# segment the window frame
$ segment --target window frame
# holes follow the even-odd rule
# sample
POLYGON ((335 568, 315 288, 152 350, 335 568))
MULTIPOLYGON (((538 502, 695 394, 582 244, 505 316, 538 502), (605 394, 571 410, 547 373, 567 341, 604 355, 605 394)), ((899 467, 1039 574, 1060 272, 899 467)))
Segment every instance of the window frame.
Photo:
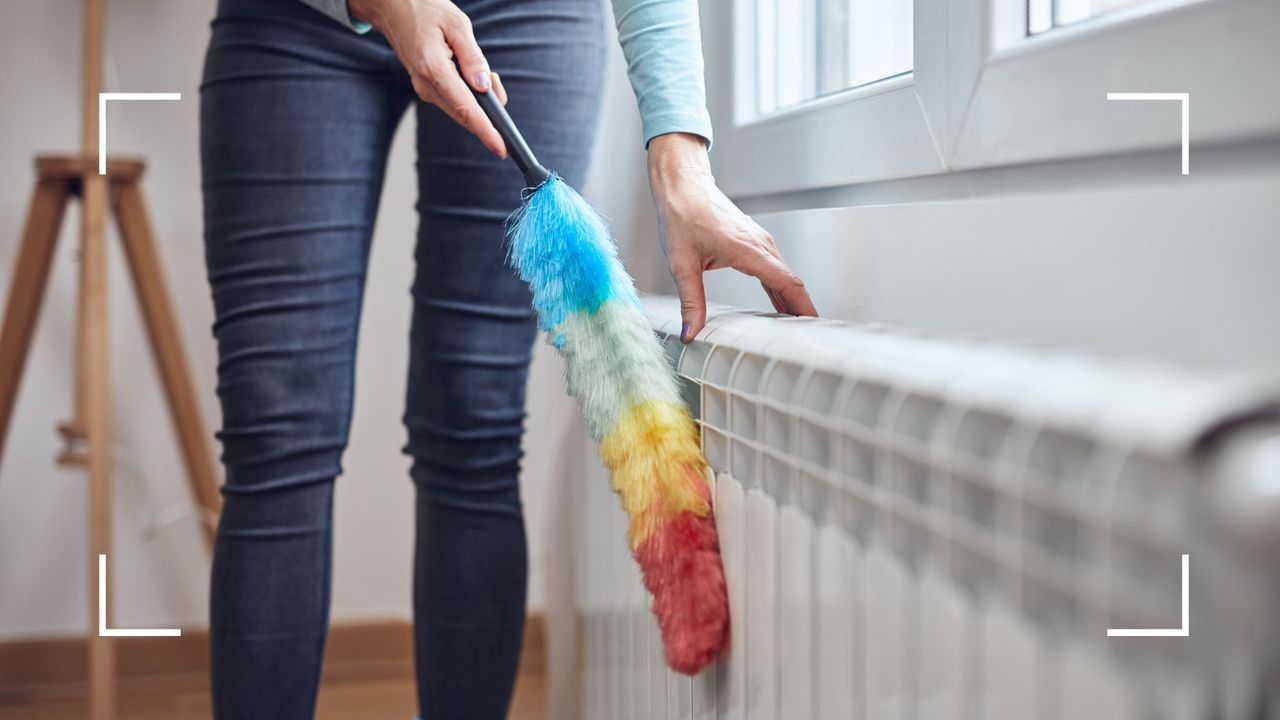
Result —
MULTIPOLYGON (((721 0, 701 3, 709 107, 717 136, 712 158, 719 184, 731 196, 763 195, 941 172, 946 169, 921 103, 919 85, 922 56, 937 55, 939 47, 922 44, 921 9, 926 0, 914 0, 914 71, 817 98, 755 118, 755 43, 743 41, 755 37, 754 0, 721 0)), ((940 66, 942 58, 929 58, 928 66, 940 66)))
MULTIPOLYGON (((701 3, 709 103, 717 135, 712 161, 722 187, 732 197, 769 195, 962 170, 1139 151, 1180 145, 1179 110, 1170 103, 1108 103, 1107 92, 1188 92, 1191 98, 1192 169, 1195 145, 1280 135, 1280 93, 1265 92, 1280 61, 1280 44, 1272 36, 1280 24, 1280 3, 1273 0, 1155 0, 1026 37, 1026 3, 1022 0, 914 0, 914 68, 911 73, 832 94, 762 117, 754 118, 754 43, 752 0, 722 0, 701 3)), ((1170 154, 1171 167, 1180 167, 1180 154, 1170 154)))

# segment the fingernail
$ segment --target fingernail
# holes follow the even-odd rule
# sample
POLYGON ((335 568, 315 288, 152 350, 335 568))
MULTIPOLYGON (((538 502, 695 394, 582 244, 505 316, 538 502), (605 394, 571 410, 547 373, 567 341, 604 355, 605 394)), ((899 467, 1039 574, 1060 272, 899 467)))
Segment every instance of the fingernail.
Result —
POLYGON ((491 83, 489 71, 483 71, 476 74, 475 81, 479 88, 485 91, 491 90, 491 83))
POLYGON ((682 342, 688 342, 690 338, 689 337, 690 327, 688 323, 683 323, 681 333, 681 338, 682 342))

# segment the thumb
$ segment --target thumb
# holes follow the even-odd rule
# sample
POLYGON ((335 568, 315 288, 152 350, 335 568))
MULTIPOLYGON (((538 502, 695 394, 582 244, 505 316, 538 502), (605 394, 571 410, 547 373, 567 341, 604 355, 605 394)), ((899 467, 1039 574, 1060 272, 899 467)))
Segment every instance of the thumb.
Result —
POLYGON ((696 266, 684 266, 673 273, 680 299, 682 322, 681 341, 687 344, 693 340, 705 325, 706 311, 705 294, 701 269, 696 266))

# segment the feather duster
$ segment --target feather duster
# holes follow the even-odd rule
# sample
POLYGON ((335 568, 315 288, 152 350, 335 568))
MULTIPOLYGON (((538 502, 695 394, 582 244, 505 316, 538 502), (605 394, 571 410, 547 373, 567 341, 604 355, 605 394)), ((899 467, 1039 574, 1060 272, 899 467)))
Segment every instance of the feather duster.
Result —
POLYGON ((540 325, 566 362, 567 390, 575 397, 629 520, 628 540, 652 599, 668 663, 676 671, 693 674, 714 660, 727 639, 728 617, 727 596, 713 515, 708 468, 699 446, 696 427, 678 394, 676 382, 642 310, 634 285, 618 258, 614 244, 600 216, 574 191, 554 174, 528 196, 526 204, 513 214, 509 227, 511 262, 531 288, 540 325))
POLYGON ((675 378, 643 312, 633 282, 624 269, 605 223, 577 192, 539 164, 508 115, 492 93, 476 93, 477 100, 501 134, 531 189, 507 223, 511 263, 530 286, 540 325, 565 361, 568 391, 576 400, 629 520, 628 541, 652 600, 668 663, 676 671, 693 675, 714 660, 728 640, 729 608, 713 512, 709 469, 700 449, 696 426, 679 396, 675 378))

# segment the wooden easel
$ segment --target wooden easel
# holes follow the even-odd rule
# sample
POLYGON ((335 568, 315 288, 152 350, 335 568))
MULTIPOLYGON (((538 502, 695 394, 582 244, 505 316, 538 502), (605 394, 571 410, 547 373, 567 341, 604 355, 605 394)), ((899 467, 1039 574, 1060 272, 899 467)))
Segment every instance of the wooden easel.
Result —
MULTIPOLYGON (((155 359, 158 366, 194 496, 200 508, 215 515, 220 505, 212 454, 196 399, 139 185, 145 164, 139 159, 109 159, 105 174, 98 174, 98 96, 102 88, 105 13, 104 0, 85 0, 82 70, 82 154, 41 156, 36 159, 37 181, 13 273, 0 336, 0 453, 3 448, 68 199, 77 196, 81 202, 79 306, 75 406, 72 419, 58 427, 67 445, 58 463, 88 468, 89 592, 89 703, 91 720, 111 720, 115 715, 115 656, 112 638, 98 636, 97 555, 111 553, 111 425, 106 228, 109 211, 116 218, 155 359)), ((205 539, 212 542, 213 525, 205 522, 205 539)))

